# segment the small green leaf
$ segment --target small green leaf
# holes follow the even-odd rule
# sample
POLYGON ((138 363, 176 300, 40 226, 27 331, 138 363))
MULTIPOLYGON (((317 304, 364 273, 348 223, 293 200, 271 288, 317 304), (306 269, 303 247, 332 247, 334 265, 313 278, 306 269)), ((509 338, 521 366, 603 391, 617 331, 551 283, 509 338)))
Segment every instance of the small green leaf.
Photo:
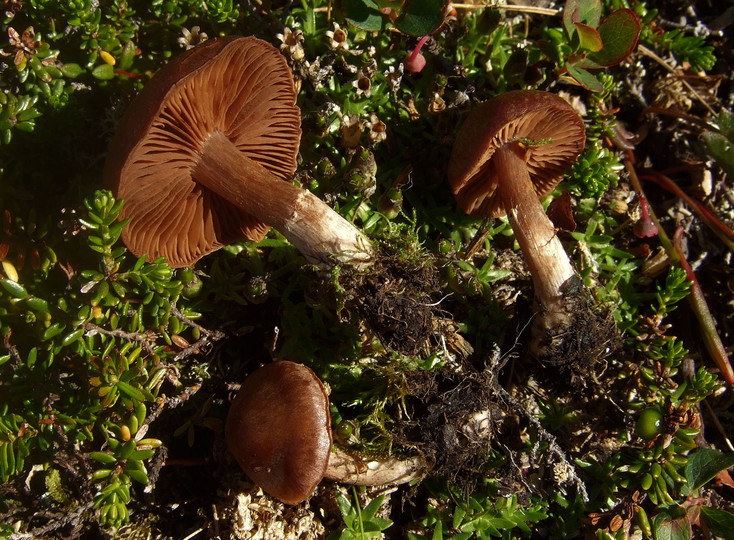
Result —
POLYGON ((84 70, 79 64, 73 63, 66 63, 61 66, 61 71, 64 76, 68 78, 73 79, 77 77, 82 74, 84 70))
POLYGON ((567 62, 565 66, 573 79, 580 85, 593 92, 603 92, 603 86, 597 77, 584 69, 578 67, 567 62))
POLYGON ((28 121, 33 120, 41 116, 41 112, 34 108, 30 108, 23 111, 17 115, 17 121, 28 121))
POLYGON ((345 523, 349 529, 351 528, 353 521, 354 517, 354 512, 351 505, 350 501, 339 491, 337 493, 337 503, 345 523))
POLYGON ((443 0, 406 0, 402 9, 402 13, 395 22, 395 27, 403 33, 414 36, 422 36, 430 34, 439 28, 444 20, 445 7, 446 2, 443 0))
POLYGON ((43 299, 36 297, 30 297, 26 299, 26 305, 35 311, 45 313, 49 313, 49 306, 47 301, 43 299))
POLYGON ((107 465, 115 463, 118 460, 113 456, 104 452, 95 451, 90 453, 89 457, 94 460, 107 465))
POLYGON ((106 64, 101 64, 92 70, 92 75, 96 78, 100 80, 110 80, 114 78, 114 69, 112 65, 106 64))
POLYGON ((370 31, 378 31, 382 29, 383 19, 378 7, 372 0, 343 0, 342 4, 346 20, 354 26, 363 30, 370 31))
POLYGON ((0 279, 0 283, 7 292, 14 297, 19 298, 24 298, 28 296, 27 290, 21 285, 15 281, 5 278, 1 280, 0 279))
POLYGON ((512 52, 512 53, 503 67, 503 74, 509 85, 521 85, 527 69, 528 63, 528 52, 524 49, 518 49, 512 52))
POLYGON ((146 460, 152 458, 156 450, 150 449, 145 450, 136 450, 129 455, 128 460, 132 460, 139 461, 146 460))
POLYGON ((123 381, 118 381, 117 386, 122 392, 131 398, 137 401, 145 401, 145 395, 141 391, 127 383, 123 381))
POLYGON ((734 454, 722 454, 715 450, 709 449, 700 449, 690 455, 686 467, 685 473, 688 485, 690 490, 694 491, 700 488, 716 476, 720 472, 734 466, 734 454))
POLYGON ((142 484, 148 484, 149 480, 148 476, 145 472, 137 470, 125 470, 125 474, 131 479, 142 484))
POLYGON ((381 495, 370 502, 362 511, 362 516, 363 520, 367 521, 372 519, 375 515, 384 501, 384 496, 381 495))
POLYGON ((61 343, 62 346, 67 346, 73 343, 82 337, 84 333, 84 328, 76 329, 64 337, 61 343))
POLYGON ((65 329, 65 325, 62 323, 54 323, 45 330, 41 340, 45 341, 51 339, 61 333, 65 329))
MULTIPOLYGON (((120 450, 118 454, 120 459, 125 459, 126 461, 135 450, 137 444, 135 440, 130 440, 125 442, 120 450)), ((130 463, 126 464, 129 468, 130 463)))
POLYGON ((35 127, 35 123, 32 121, 27 121, 23 122, 18 122, 15 127, 19 130, 28 133, 33 132, 33 131, 35 127))
POLYGON ((629 9, 624 8, 616 11, 609 15, 598 28, 604 47, 599 51, 588 55, 586 61, 591 63, 586 64, 582 62, 580 67, 609 67, 618 64, 627 58, 635 49, 641 30, 641 23, 635 12, 629 9))

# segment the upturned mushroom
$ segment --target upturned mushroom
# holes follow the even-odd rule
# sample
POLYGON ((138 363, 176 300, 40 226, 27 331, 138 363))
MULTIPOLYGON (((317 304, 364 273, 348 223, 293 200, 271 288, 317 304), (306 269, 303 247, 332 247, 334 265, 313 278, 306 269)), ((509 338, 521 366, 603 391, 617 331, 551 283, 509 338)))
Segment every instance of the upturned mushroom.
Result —
POLYGON ((366 264, 373 258, 370 243, 359 230, 310 192, 292 184, 300 138, 300 115, 290 69, 276 48, 254 37, 228 37, 209 40, 172 60, 154 76, 124 114, 108 152, 104 175, 117 197, 126 201, 119 217, 130 220, 121 233, 123 241, 134 255, 164 256, 173 267, 187 266, 222 246, 243 239, 260 241, 271 226, 277 229, 313 264, 366 264))
POLYGON ((585 144, 585 130, 583 121, 568 103, 558 96, 542 91, 521 90, 508 92, 479 105, 469 115, 457 134, 448 168, 449 180, 458 203, 467 214, 480 217, 507 217, 531 273, 538 310, 533 325, 532 353, 553 364, 573 362, 597 353, 601 343, 610 338, 609 324, 596 325, 594 314, 590 310, 588 294, 570 261, 552 223, 546 215, 541 201, 560 181, 564 172, 577 158, 585 144))
POLYGON ((418 477, 426 467, 421 459, 399 460, 395 458, 380 461, 360 458, 332 446, 331 422, 328 395, 325 387, 312 370, 301 364, 280 360, 258 369, 246 378, 231 405, 225 425, 225 436, 229 450, 249 478, 267 493, 287 504, 297 504, 307 499, 323 478, 351 484, 368 485, 394 484, 408 482, 418 477))

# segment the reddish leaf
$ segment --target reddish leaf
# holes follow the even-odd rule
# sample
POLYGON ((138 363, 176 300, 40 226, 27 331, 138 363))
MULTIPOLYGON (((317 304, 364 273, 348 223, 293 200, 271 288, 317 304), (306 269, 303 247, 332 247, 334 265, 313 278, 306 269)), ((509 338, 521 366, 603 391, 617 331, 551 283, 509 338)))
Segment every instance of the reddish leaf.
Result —
POLYGON ((734 480, 731 476, 727 470, 722 470, 717 474, 716 478, 717 484, 729 486, 730 488, 734 488, 734 480))
POLYGON ((568 190, 564 190, 562 194, 553 200, 548 207, 546 214, 556 228, 564 231, 573 232, 576 228, 576 223, 573 217, 571 206, 571 198, 568 190))
POLYGON ((628 248, 627 251, 637 258, 640 259, 647 259, 651 254, 651 250, 649 244, 643 243, 637 246, 628 248))
POLYGON ((692 536, 692 531, 691 524, 688 520, 686 515, 678 517, 674 517, 668 514, 660 512, 653 522, 653 528, 656 538, 660 540, 689 540, 692 536))
POLYGON ((640 20, 632 10, 624 8, 612 13, 602 22, 598 29, 603 42, 603 48, 598 52, 589 54, 586 59, 579 63, 579 67, 594 68, 608 67, 618 64, 627 58, 635 49, 641 30, 640 20))

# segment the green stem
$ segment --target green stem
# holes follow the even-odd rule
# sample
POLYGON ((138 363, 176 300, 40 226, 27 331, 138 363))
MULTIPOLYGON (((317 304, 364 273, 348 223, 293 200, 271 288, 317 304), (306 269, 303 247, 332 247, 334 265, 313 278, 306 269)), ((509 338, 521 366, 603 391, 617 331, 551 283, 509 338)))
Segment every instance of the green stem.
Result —
POLYGON ((360 538, 364 538, 365 533, 364 529, 364 525, 361 512, 361 506, 357 490, 355 486, 352 486, 352 489, 356 507, 357 517, 359 523, 360 533, 360 538))

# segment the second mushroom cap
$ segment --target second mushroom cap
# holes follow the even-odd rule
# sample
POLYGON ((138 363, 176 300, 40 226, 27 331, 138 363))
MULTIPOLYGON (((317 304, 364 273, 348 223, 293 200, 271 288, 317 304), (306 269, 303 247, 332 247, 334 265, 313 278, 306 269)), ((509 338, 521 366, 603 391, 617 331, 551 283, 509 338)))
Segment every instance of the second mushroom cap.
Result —
POLYGON ((507 209, 495 182, 487 172, 491 165, 492 157, 496 150, 506 144, 518 142, 525 147, 524 158, 535 190, 539 198, 544 197, 558 184, 569 165, 575 162, 585 143, 585 131, 583 121, 565 100, 547 92, 531 90, 518 90, 500 95, 476 107, 467 118, 457 135, 448 169, 449 180, 458 202, 467 214, 484 217, 500 217, 506 214, 507 209))
POLYGON ((332 443, 329 403, 325 387, 311 369, 303 365, 287 361, 276 361, 257 370, 247 377, 232 404, 226 421, 225 434, 229 449, 247 475, 267 493, 288 504, 297 504, 308 498, 323 477, 327 467, 332 443))

